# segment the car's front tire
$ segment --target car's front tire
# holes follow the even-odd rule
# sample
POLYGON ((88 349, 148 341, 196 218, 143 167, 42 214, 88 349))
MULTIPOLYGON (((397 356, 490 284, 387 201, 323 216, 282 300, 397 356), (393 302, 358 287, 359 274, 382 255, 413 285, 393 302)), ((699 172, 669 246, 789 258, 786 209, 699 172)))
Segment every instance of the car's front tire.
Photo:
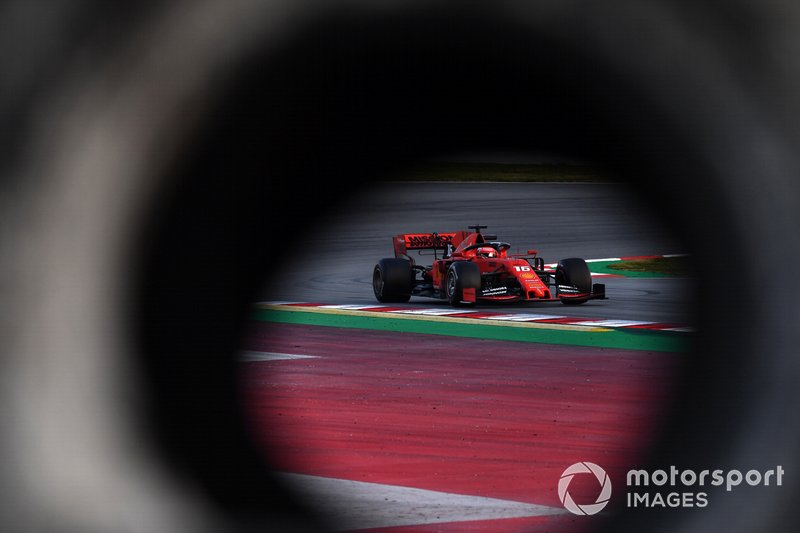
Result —
POLYGON ((579 258, 569 258, 559 261, 556 270, 556 283, 560 300, 564 305, 576 305, 584 303, 591 298, 592 290, 592 280, 590 271, 585 261, 579 258))
POLYGON ((473 263, 464 261, 455 261, 449 268, 445 277, 445 294, 450 304, 454 306, 473 305, 475 301, 469 302, 464 300, 464 289, 474 289, 476 294, 480 289, 481 282, 480 271, 477 265, 473 263))

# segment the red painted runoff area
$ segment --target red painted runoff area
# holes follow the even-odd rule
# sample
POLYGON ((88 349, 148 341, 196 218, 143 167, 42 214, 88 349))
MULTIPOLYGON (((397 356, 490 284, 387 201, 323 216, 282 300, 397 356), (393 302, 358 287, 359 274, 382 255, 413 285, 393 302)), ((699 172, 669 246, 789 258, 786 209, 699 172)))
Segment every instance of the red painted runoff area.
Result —
MULTIPOLYGON (((273 323, 256 321, 242 348, 247 351, 316 356, 241 363, 248 416, 273 466, 280 471, 516 501, 563 508, 557 492, 559 478, 568 465, 588 461, 602 466, 619 488, 624 486, 626 470, 642 466, 648 446, 656 439, 676 381, 680 357, 670 353, 491 340, 412 333, 273 323)), ((550 531, 580 531, 587 518, 564 513, 557 515, 447 524, 379 528, 374 531, 529 531, 534 524, 545 524, 550 531)), ((597 496, 597 481, 576 478, 569 491, 576 501, 597 496)), ((612 499, 608 509, 625 502, 612 499)))

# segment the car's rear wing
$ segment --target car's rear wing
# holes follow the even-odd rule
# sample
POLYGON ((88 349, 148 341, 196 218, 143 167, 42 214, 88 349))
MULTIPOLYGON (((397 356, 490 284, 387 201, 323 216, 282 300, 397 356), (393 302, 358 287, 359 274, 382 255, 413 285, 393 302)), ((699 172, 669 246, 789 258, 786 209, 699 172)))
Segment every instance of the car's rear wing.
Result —
POLYGON ((396 235, 393 239, 393 244, 396 257, 408 257, 407 252, 413 250, 446 250, 450 247, 454 248, 469 235, 469 232, 461 230, 456 232, 440 233, 435 232, 431 233, 417 233, 396 235))

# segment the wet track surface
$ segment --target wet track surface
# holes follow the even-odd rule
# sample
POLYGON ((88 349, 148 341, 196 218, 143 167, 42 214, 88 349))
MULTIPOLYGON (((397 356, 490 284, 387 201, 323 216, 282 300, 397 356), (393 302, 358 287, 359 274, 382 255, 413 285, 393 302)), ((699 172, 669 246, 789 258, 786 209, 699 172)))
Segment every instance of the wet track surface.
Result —
MULTIPOLYGON (((686 249, 662 223, 649 214, 645 206, 624 187, 616 184, 576 183, 387 183, 367 191, 321 220, 312 233, 302 237, 290 265, 271 274, 272 280, 257 299, 349 304, 375 304, 371 283, 372 268, 379 258, 393 256, 391 238, 398 233, 455 231, 476 224, 488 225, 486 232, 512 244, 512 254, 535 248, 547 264, 569 257, 596 259, 613 257, 686 253, 686 249)), ((591 318, 628 319, 690 323, 691 280, 674 278, 602 278, 609 300, 588 302, 569 311, 591 318)), ((564 306, 558 303, 486 305, 485 307, 511 312, 564 313, 564 306)), ((414 297, 409 304, 422 307, 446 305, 441 300, 414 297)), ((418 264, 429 264, 431 257, 417 257, 418 264)))

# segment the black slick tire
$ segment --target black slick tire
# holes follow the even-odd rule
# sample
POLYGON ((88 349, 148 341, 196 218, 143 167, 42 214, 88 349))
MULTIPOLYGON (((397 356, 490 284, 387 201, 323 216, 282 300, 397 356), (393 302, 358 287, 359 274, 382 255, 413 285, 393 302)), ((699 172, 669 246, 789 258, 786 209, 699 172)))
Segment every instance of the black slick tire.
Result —
POLYGON ((559 295, 562 303, 566 305, 576 305, 584 303, 590 299, 592 291, 592 280, 590 271, 585 261, 579 258, 569 258, 559 261, 556 270, 556 283, 559 289, 559 295), (571 295, 574 294, 586 294, 586 297, 576 297, 571 295))
POLYGON ((479 292, 481 283, 480 271, 477 265, 473 263, 464 261, 455 261, 449 268, 445 277, 445 291, 446 297, 451 305, 456 306, 474 305, 474 302, 465 302, 463 297, 464 289, 473 288, 477 294, 479 292))
POLYGON ((409 261, 401 258, 383 258, 375 266, 373 272, 373 288, 376 299, 382 303, 400 303, 409 301, 412 287, 413 276, 413 272, 409 261))

